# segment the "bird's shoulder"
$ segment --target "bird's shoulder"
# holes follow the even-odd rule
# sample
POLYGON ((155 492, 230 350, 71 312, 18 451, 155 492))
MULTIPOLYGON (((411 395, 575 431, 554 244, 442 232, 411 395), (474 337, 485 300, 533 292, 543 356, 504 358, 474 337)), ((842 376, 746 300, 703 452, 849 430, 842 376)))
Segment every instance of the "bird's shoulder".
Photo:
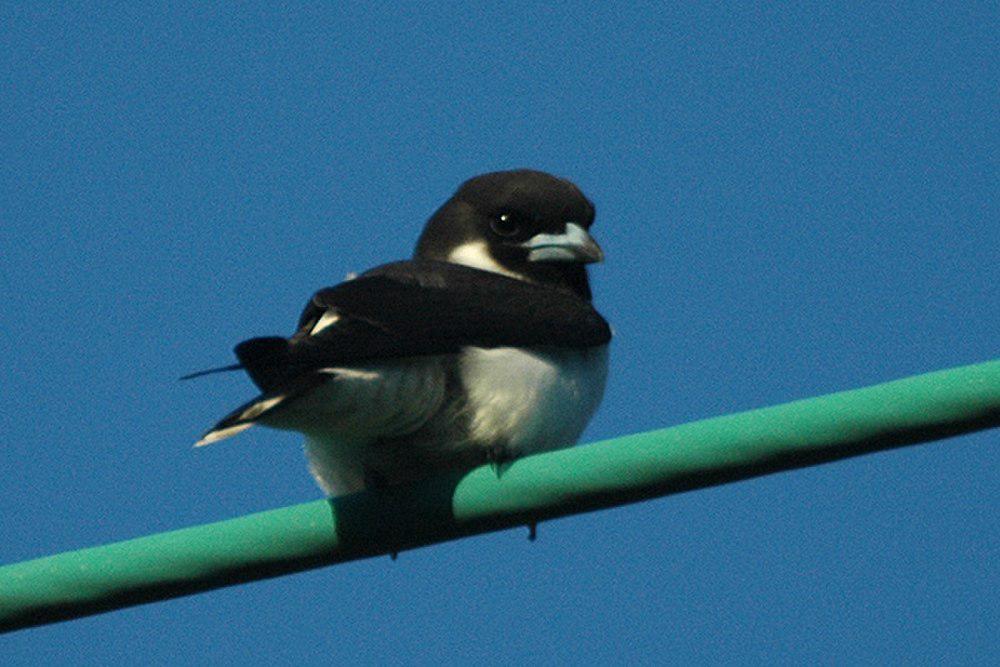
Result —
POLYGON ((347 324, 352 319, 362 320, 383 330, 428 341, 445 340, 458 344, 504 345, 509 344, 585 347, 607 343, 612 335, 607 323, 590 302, 565 289, 524 281, 487 271, 441 261, 411 260, 377 266, 354 279, 315 292, 300 317, 298 337, 314 330, 324 316, 337 318, 337 324, 347 324))

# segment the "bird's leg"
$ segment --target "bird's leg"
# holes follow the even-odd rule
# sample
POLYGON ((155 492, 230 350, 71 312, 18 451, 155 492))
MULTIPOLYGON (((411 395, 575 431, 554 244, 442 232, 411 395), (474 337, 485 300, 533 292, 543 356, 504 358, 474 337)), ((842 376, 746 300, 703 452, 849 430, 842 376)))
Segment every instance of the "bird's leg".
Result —
POLYGON ((528 539, 532 542, 536 541, 537 537, 537 522, 532 522, 528 525, 529 531, 528 539))
POLYGON ((503 474, 519 456, 519 452, 511 450, 505 445, 498 444, 490 447, 486 450, 486 460, 490 465, 499 480, 503 474))
MULTIPOLYGON (((380 492, 386 490, 390 486, 387 482, 385 476, 379 472, 369 467, 364 467, 364 479, 365 489, 368 491, 380 492)), ((398 558, 398 551, 391 551, 389 556, 394 563, 398 558)))

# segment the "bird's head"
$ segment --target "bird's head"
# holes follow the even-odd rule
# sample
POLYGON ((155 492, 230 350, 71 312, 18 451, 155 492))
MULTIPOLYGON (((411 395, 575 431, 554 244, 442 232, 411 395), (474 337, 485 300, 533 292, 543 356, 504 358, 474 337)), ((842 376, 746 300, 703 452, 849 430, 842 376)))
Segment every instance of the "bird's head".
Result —
POLYGON ((603 261, 603 253, 589 232, 595 213, 594 206, 573 183, 543 172, 527 170, 487 173, 466 181, 458 190, 429 220, 418 242, 415 258, 452 262, 533 282, 551 284, 571 289, 584 298, 591 298, 585 264, 603 261))

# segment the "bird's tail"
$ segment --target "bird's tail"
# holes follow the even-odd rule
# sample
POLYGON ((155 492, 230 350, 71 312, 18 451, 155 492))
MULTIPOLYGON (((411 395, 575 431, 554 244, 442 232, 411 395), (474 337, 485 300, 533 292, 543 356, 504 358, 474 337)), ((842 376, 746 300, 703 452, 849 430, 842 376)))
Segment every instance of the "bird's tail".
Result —
POLYGON ((240 406, 224 417, 207 432, 195 443, 196 447, 207 445, 233 436, 253 426, 258 420, 279 407, 290 397, 286 393, 268 393, 260 396, 255 399, 240 406))
POLYGON ((301 377, 279 389, 267 392, 233 410, 218 422, 195 443, 196 447, 210 444, 230 437, 248 429, 263 419, 268 426, 280 428, 279 423, 271 422, 270 418, 293 403, 295 399, 312 390, 322 383, 331 379, 335 376, 329 373, 315 373, 301 377))

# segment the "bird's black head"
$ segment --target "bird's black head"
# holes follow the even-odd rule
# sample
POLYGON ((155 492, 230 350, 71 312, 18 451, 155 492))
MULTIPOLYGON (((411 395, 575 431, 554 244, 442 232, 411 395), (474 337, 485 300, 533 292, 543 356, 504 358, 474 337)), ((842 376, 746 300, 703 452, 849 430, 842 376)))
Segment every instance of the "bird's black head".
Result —
POLYGON ((516 170, 484 174, 468 180, 429 220, 419 240, 415 254, 417 258, 452 262, 492 271, 530 281, 557 285, 572 290, 589 301, 590 293, 585 264, 602 261, 603 253, 589 233, 595 214, 594 206, 573 183, 540 171, 516 170))

